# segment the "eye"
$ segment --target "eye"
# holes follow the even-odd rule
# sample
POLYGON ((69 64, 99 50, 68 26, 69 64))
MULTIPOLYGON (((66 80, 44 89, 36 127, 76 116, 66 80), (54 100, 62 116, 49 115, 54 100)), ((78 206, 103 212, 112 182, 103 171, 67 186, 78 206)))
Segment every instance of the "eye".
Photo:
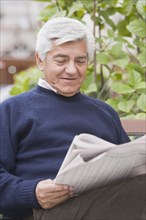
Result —
POLYGON ((76 59, 75 62, 80 65, 84 65, 87 64, 87 59, 85 58, 78 58, 80 59, 76 59))
POLYGON ((61 65, 65 64, 67 61, 67 59, 55 59, 54 62, 55 60, 56 64, 61 65))

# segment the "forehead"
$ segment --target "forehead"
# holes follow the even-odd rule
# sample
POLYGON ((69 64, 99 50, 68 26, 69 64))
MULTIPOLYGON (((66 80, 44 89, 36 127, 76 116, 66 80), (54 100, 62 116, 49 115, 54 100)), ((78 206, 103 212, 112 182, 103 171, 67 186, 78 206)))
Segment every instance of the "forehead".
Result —
POLYGON ((83 56, 87 56, 87 48, 86 41, 84 40, 81 40, 77 41, 68 42, 58 45, 55 44, 55 42, 53 42, 52 47, 52 50, 47 54, 54 56, 52 57, 57 56, 72 56, 76 57, 76 56, 80 57, 83 56))

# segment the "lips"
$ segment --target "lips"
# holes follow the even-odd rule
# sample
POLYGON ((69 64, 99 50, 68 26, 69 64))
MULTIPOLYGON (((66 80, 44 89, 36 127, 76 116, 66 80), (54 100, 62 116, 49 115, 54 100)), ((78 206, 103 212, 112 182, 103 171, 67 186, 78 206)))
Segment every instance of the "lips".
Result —
POLYGON ((69 80, 70 81, 78 79, 76 78, 61 78, 64 80, 69 80))

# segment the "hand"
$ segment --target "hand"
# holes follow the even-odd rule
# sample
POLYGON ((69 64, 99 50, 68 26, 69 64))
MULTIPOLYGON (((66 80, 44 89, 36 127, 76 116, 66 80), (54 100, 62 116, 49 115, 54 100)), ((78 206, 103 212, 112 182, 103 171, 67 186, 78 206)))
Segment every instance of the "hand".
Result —
POLYGON ((44 180, 39 182, 36 187, 35 194, 36 192, 36 197, 39 203, 43 209, 49 209, 56 206, 61 203, 65 201, 70 197, 72 196, 73 192, 73 188, 66 185, 60 184, 56 184, 50 179, 46 180, 44 180))

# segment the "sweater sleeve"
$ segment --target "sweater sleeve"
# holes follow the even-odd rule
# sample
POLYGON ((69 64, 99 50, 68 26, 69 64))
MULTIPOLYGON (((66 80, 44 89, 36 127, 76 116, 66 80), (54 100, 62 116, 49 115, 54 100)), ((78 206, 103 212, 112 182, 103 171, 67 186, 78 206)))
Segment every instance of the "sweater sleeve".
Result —
POLYGON ((121 123, 121 122, 120 118, 118 114, 112 107, 105 103, 104 104, 106 110, 107 108, 107 113, 111 115, 109 116, 112 117, 113 124, 114 124, 117 135, 117 143, 115 144, 123 144, 130 141, 130 139, 124 129, 121 123))
POLYGON ((100 107, 101 111, 104 111, 107 116, 108 114, 108 116, 111 120, 111 122, 114 126, 116 133, 116 137, 114 138, 114 142, 112 143, 119 145, 117 144, 122 144, 130 141, 130 139, 123 128, 121 122, 120 118, 118 114, 111 106, 104 102, 100 100, 96 99, 94 99, 94 101, 98 107, 99 109, 100 107))
POLYGON ((1 103, 0 106, 0 201, 0 213, 2 213, 6 215, 15 216, 15 214, 19 212, 22 213, 24 209, 29 209, 33 207, 39 207, 35 195, 35 188, 38 181, 39 180, 25 180, 16 176, 15 175, 15 165, 17 148, 16 144, 17 142, 16 140, 12 140, 11 131, 12 133, 13 126, 17 126, 17 122, 18 118, 14 116, 18 114, 16 112, 17 106, 13 107, 15 110, 15 115, 13 111, 13 114, 10 107, 10 103, 5 101, 5 102, 1 103))
POLYGON ((113 117, 113 121, 115 125, 117 134, 117 144, 122 144, 130 141, 130 139, 126 133, 123 127, 122 126, 120 119, 117 113, 115 111, 115 117, 113 117))

